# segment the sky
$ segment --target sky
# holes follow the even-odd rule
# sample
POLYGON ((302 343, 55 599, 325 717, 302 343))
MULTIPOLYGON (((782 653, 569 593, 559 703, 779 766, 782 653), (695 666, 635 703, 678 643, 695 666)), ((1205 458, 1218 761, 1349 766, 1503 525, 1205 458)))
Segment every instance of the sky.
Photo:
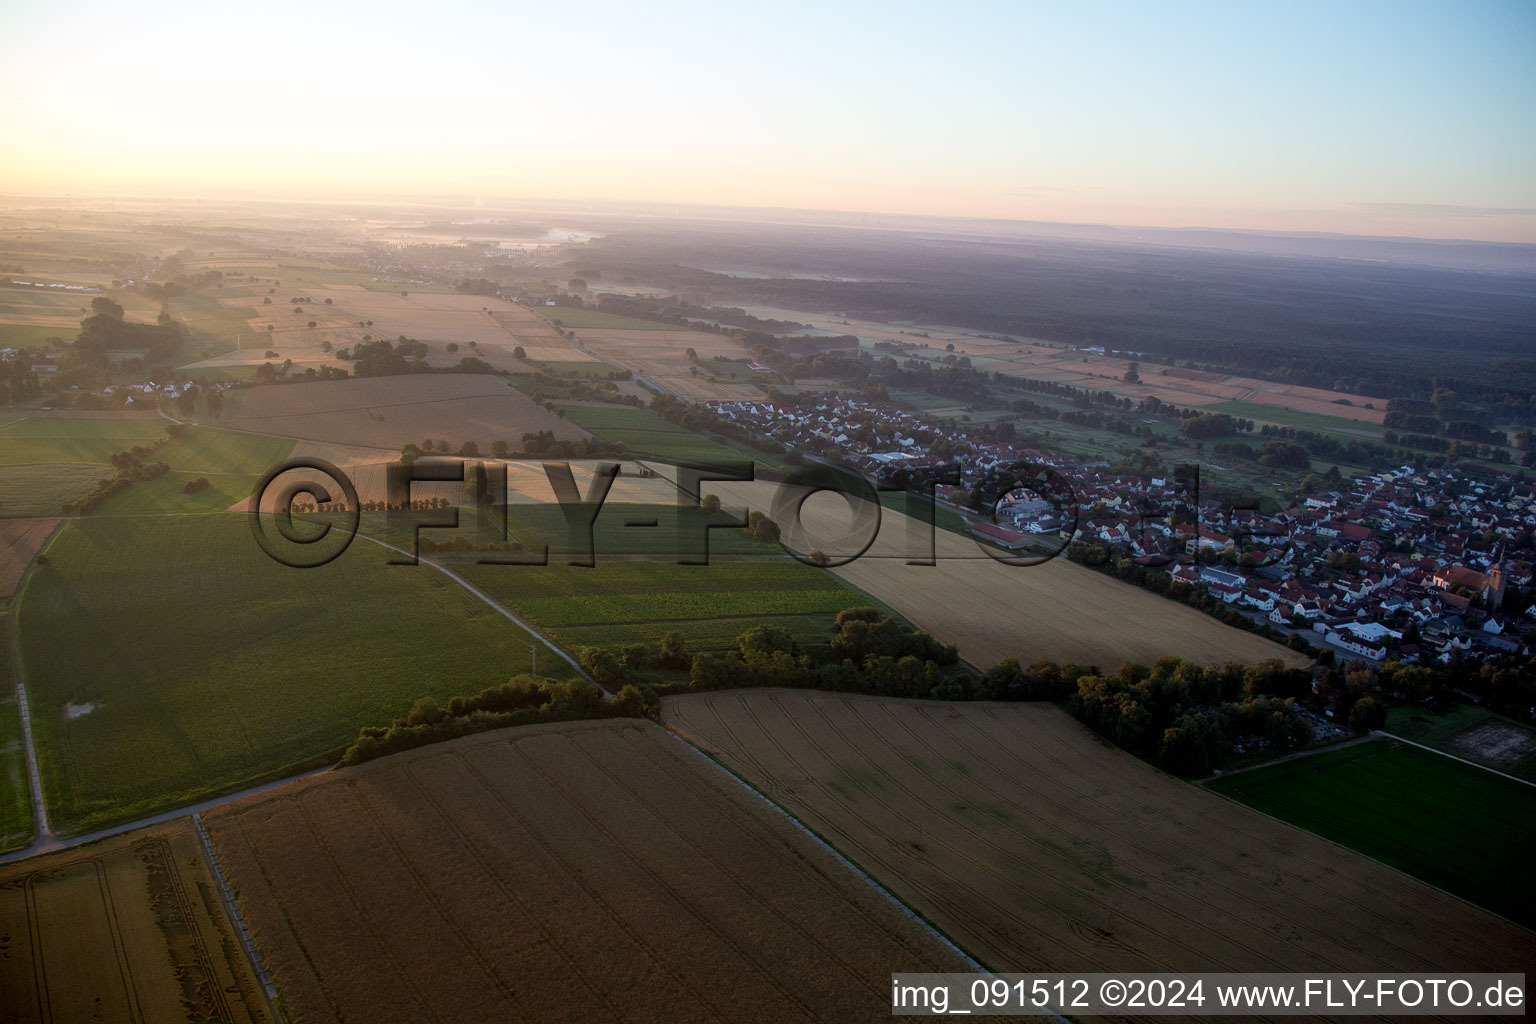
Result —
POLYGON ((0 1, 0 191, 332 197, 437 196, 710 204, 1160 226, 1240 228, 1536 242, 1536 3, 1531 0, 1237 3, 733 3, 609 2, 412 6, 383 2, 234 4, 0 1))

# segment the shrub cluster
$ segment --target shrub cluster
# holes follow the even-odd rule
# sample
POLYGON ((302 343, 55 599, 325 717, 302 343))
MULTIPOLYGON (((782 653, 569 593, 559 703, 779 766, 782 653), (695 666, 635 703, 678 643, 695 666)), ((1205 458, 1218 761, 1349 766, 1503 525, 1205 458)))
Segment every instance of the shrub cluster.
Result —
POLYGON ((406 715, 386 727, 364 727, 355 742, 341 755, 341 766, 355 765, 382 756, 493 729, 538 723, 619 717, 646 717, 654 714, 659 698, 646 687, 625 686, 615 695, 607 698, 597 686, 579 677, 561 681, 522 675, 470 697, 453 697, 444 708, 432 697, 419 698, 406 715))

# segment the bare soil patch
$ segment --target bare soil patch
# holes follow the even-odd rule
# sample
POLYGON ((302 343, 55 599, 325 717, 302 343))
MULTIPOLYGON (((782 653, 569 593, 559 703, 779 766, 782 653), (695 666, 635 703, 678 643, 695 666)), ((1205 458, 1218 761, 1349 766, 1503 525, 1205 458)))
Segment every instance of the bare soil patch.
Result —
POLYGON ((8 598, 13 595, 26 568, 60 520, 56 516, 46 518, 12 519, 0 520, 0 597, 8 598))

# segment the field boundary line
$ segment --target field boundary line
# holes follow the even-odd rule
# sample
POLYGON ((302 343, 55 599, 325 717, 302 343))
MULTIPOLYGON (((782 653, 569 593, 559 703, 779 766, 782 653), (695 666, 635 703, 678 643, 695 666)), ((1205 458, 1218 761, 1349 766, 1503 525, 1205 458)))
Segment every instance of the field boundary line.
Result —
POLYGON ((1205 784, 1245 773, 1271 767, 1312 756, 1343 749, 1373 741, 1378 736, 1371 734, 1366 734, 1338 742, 1321 744, 1315 747, 1294 752, 1278 758, 1224 771, 1219 771, 1205 777, 1188 780, 1197 785, 1205 786, 1205 784))
POLYGON ((281 786, 332 770, 331 765, 274 780, 245 789, 210 798, 200 802, 171 809, 152 815, 87 833, 67 837, 53 836, 47 841, 39 840, 27 847, 0 855, 0 865, 27 859, 31 857, 77 847, 142 828, 162 824, 246 797, 256 795, 281 786))
MULTIPOLYGON (((931 922, 902 900, 894 893, 790 812, 716 758, 681 735, 670 725, 662 723, 667 732, 678 742, 712 765, 740 786, 790 822, 792 826, 850 870, 856 877, 866 882, 904 914, 978 972, 989 974, 995 973, 977 961, 931 922)), ((1051 1018, 1062 1024, 1070 1024, 1068 1019, 1058 1014, 1050 1014, 1051 1018)))
POLYGON ((55 838, 48 815, 45 797, 41 782, 40 767, 32 727, 28 697, 25 686, 24 665, 21 650, 20 611, 26 588, 35 567, 37 557, 47 551, 68 520, 61 518, 40 545, 18 581, 7 612, 8 646, 18 711, 21 721, 33 811, 33 842, 25 850, 51 841, 55 838))
POLYGON ((1373 734, 1445 757, 1528 787, 1536 788, 1536 782, 1529 781, 1503 772, 1483 764, 1452 754, 1447 751, 1436 748, 1383 731, 1377 730, 1373 734))
POLYGON ((432 567, 443 573, 480 600, 542 643, 551 651, 565 661, 583 677, 599 687, 605 696, 613 695, 600 684, 570 655, 529 624, 505 608, 496 601, 442 564, 363 533, 359 532, 354 535, 408 557, 415 557, 419 563, 432 567))
POLYGON ((216 884, 227 915, 235 930, 243 950, 255 974, 272 1020, 283 1020, 282 1016, 278 1013, 274 1002, 278 994, 275 986, 245 922, 223 869, 222 862, 203 821, 200 810, 192 813, 191 818, 204 852, 205 859, 216 884))

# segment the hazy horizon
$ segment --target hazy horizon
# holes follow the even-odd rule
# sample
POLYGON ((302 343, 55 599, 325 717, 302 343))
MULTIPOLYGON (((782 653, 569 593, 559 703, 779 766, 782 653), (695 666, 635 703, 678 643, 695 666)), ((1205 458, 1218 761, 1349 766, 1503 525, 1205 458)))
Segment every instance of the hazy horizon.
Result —
POLYGON ((258 15, 151 2, 127 12, 95 3, 63 9, 11 4, 4 12, 0 109, 9 129, 0 192, 346 197, 376 201, 383 196, 539 197, 564 203, 647 203, 1113 225, 1536 243, 1536 137, 1518 128, 1536 102, 1536 7, 1489 0, 1473 5, 1304 4, 1266 12, 1192 3, 1156 10, 1118 3, 1072 12, 981 3, 941 13, 908 6, 873 12, 788 5, 767 14, 672 3, 640 13, 616 3, 589 4, 577 18, 542 8, 473 9, 430 19, 405 6, 264 7, 258 15))

